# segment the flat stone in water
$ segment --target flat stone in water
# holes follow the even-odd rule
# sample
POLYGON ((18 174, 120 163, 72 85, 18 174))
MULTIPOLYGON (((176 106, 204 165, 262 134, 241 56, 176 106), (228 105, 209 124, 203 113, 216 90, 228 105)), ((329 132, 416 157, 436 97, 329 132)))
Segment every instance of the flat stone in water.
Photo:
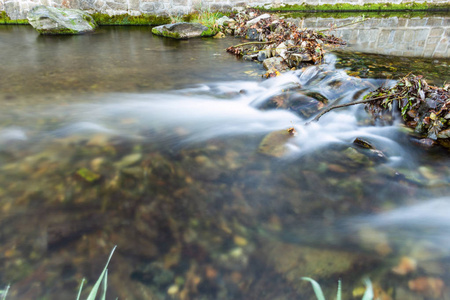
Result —
POLYGON ((34 8, 28 13, 27 18, 31 25, 41 34, 53 35, 68 34, 79 34, 93 32, 97 26, 93 18, 89 14, 77 9, 56 8, 42 5, 34 8))
POLYGON ((152 29, 152 33, 156 35, 168 37, 178 39, 185 39, 199 37, 203 35, 208 29, 207 27, 199 23, 195 23, 179 22, 181 23, 168 24, 155 27, 152 29))

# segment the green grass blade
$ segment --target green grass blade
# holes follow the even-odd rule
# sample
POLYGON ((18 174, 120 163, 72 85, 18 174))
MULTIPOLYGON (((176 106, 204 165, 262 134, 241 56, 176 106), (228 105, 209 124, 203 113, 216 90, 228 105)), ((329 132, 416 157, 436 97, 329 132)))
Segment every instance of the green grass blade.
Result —
POLYGON ((341 286, 341 281, 339 278, 338 283, 338 288, 336 298, 336 300, 341 300, 342 289, 341 286))
POLYGON ((10 286, 9 284, 3 292, 2 290, 3 293, 2 300, 5 300, 10 287, 10 286))
POLYGON ((76 300, 79 300, 81 295, 82 288, 85 281, 85 279, 83 278, 80 286, 76 300))
POLYGON ((107 283, 108 271, 109 270, 106 270, 105 277, 103 281, 103 292, 101 298, 101 300, 106 300, 107 283))
POLYGON ((319 284, 314 280, 308 277, 303 277, 300 279, 305 280, 311 282, 313 289, 318 300, 325 300, 325 298, 323 294, 322 290, 319 284))
POLYGON ((87 300, 95 300, 95 298, 96 296, 101 283, 104 278, 107 271, 107 268, 113 254, 117 246, 115 246, 112 250, 109 257, 104 269, 91 291, 89 295, 88 296, 87 300))
POLYGON ((366 290, 362 298, 362 300, 372 300, 374 297, 374 295, 371 281, 369 279, 365 279, 364 282, 366 286, 366 290))

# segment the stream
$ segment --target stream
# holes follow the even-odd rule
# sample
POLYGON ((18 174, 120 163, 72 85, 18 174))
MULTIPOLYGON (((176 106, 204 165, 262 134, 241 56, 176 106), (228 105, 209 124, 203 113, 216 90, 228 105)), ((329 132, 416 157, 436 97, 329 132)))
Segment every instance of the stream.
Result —
POLYGON ((75 299, 83 277, 87 280, 81 296, 84 300, 102 271, 112 248, 118 245, 108 268, 108 299, 316 299, 310 284, 300 278, 306 276, 318 280, 327 299, 335 296, 338 280, 342 280, 343 299, 362 299, 365 278, 369 278, 379 299, 450 299, 450 161, 447 149, 425 149, 396 119, 390 124, 374 124, 361 104, 331 111, 315 122, 308 123, 324 106, 352 102, 381 86, 390 86, 410 72, 425 75, 431 85, 449 81, 449 56, 397 57, 378 53, 362 54, 350 48, 327 52, 323 64, 295 70, 272 79, 262 79, 263 65, 238 59, 223 50, 239 41, 233 38, 178 41, 152 36, 148 27, 102 27, 95 34, 78 36, 40 36, 29 26, 0 26, 0 290, 11 284, 7 299, 75 299), (295 134, 286 134, 288 128, 294 128, 295 134), (370 142, 372 150, 361 145, 370 142))

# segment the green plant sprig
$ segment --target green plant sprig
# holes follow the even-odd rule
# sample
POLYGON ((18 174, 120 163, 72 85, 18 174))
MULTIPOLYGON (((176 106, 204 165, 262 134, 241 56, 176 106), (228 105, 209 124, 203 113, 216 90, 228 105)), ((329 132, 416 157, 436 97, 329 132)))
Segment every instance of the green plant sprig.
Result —
MULTIPOLYGON (((300 279, 311 282, 313 289, 317 299, 320 300, 325 300, 325 299, 324 295, 320 286, 316 281, 311 278, 307 277, 303 277, 300 279)), ((371 281, 369 279, 365 279, 364 282, 366 286, 366 289, 364 294, 362 298, 362 300, 372 300, 374 297, 374 295, 371 281)), ((338 283, 338 287, 337 291, 336 300, 341 300, 342 298, 341 280, 339 280, 338 283)))

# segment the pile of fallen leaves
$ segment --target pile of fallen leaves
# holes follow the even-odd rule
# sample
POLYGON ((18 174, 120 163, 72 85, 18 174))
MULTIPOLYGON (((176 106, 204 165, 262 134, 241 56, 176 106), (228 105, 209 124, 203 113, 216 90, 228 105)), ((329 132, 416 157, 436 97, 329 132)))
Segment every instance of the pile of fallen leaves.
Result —
POLYGON ((366 98, 367 101, 374 100, 366 104, 366 109, 374 118, 383 120, 385 121, 392 116, 392 111, 397 111, 401 115, 406 126, 412 129, 423 137, 432 141, 437 141, 445 146, 450 145, 450 85, 448 84, 441 88, 428 85, 426 81, 420 76, 408 75, 401 80, 393 87, 389 89, 382 87, 371 93, 366 98))
POLYGON ((238 14, 232 15, 232 21, 226 23, 223 29, 226 33, 253 41, 229 47, 227 51, 236 55, 242 56, 246 59, 263 62, 264 66, 268 71, 267 77, 274 76, 279 72, 309 64, 315 64, 322 61, 324 53, 324 45, 345 45, 344 41, 336 37, 311 30, 304 30, 276 16, 268 14, 261 15, 259 11, 252 9, 238 14))

